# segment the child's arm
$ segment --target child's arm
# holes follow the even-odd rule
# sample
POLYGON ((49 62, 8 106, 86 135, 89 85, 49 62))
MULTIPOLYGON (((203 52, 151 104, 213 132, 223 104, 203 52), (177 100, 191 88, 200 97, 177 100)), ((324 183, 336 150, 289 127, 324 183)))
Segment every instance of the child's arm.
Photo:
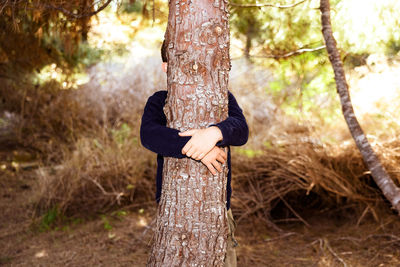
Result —
POLYGON ((198 160, 203 158, 215 145, 220 146, 226 146, 230 145, 239 146, 244 144, 247 142, 249 133, 247 123, 241 109, 238 104, 234 96, 228 91, 229 102, 228 107, 228 118, 222 122, 212 125, 205 129, 196 129, 187 131, 178 134, 183 137, 192 136, 192 137, 182 149, 181 153, 198 160))
POLYGON ((140 136, 142 145, 148 149, 156 153, 166 157, 183 158, 187 156, 181 153, 182 149, 190 139, 190 137, 182 137, 178 135, 179 130, 173 129, 166 126, 166 118, 163 109, 166 92, 159 91, 152 95, 148 100, 145 106, 142 118, 140 130, 140 136))
POLYGON ((228 146, 230 145, 235 146, 239 146, 243 145, 247 142, 249 134, 248 126, 242 110, 239 106, 234 96, 228 91, 229 106, 228 115, 227 119, 219 123, 215 124, 221 131, 223 136, 222 141, 218 142, 216 146, 228 146))

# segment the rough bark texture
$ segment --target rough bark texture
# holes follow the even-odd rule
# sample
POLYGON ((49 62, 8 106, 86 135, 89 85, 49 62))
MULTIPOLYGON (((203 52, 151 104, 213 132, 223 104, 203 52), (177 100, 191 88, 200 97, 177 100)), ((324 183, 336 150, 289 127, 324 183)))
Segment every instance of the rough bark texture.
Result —
POLYGON ((334 71, 338 94, 339 94, 342 107, 342 111, 350 131, 355 142, 362 155, 364 161, 367 167, 371 172, 373 178, 385 196, 391 203, 396 210, 400 213, 400 190, 391 179, 374 151, 368 141, 360 125, 355 116, 348 89, 348 86, 345 75, 342 62, 333 36, 330 17, 330 5, 329 0, 321 0, 320 5, 322 24, 322 30, 330 60, 334 71))
MULTIPOLYGON (((228 82, 230 66, 229 50, 228 0, 169 0, 169 16, 167 30, 165 37, 168 47, 167 51, 168 63, 168 95, 164 109, 167 119, 168 126, 182 131, 197 128, 204 128, 211 124, 219 122, 227 118, 228 114, 228 82)), ((202 163, 186 158, 182 159, 164 158, 162 194, 157 213, 156 230, 150 255, 147 266, 223 266, 226 249, 226 242, 228 233, 226 203, 227 168, 225 164, 222 173, 213 176, 202 163)))

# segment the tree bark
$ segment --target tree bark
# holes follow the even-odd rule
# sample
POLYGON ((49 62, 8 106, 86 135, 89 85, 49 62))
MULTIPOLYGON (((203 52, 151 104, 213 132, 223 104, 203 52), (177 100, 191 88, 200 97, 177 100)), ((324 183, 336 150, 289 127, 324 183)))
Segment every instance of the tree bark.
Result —
MULTIPOLYGON (((168 61, 167 82, 168 94, 164 111, 167 116, 167 126, 184 131, 190 129, 203 128, 226 119, 228 115, 228 83, 230 66, 229 49, 229 27, 228 0, 170 0, 168 24, 165 39, 168 45, 167 54, 168 61)), ((213 176, 202 163, 188 158, 181 159, 171 158, 164 158, 162 193, 157 212, 156 229, 148 263, 149 266, 223 266, 228 232, 226 202, 227 166, 223 165, 223 172, 213 176)))
POLYGON ((336 42, 333 36, 330 15, 330 4, 329 0, 321 0, 320 3, 321 18, 322 24, 322 31, 325 41, 330 61, 332 65, 334 72, 337 89, 340 98, 343 114, 352 136, 358 148, 362 155, 364 162, 371 173, 373 178, 385 196, 396 210, 400 213, 400 190, 391 179, 376 154, 373 150, 366 137, 355 115, 351 101, 343 66, 338 50, 336 46, 336 42))

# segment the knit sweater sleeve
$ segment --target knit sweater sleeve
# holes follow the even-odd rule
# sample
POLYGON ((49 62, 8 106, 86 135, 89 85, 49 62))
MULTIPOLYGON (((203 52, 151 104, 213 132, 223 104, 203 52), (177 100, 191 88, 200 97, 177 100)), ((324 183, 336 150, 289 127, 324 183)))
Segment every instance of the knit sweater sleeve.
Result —
POLYGON ((211 125, 209 126, 216 126, 222 131, 223 140, 218 142, 216 146, 227 146, 231 145, 235 146, 239 146, 243 145, 248 141, 249 131, 247 123, 242 111, 232 93, 228 92, 228 118, 225 120, 219 123, 211 125))
POLYGON ((140 133, 141 142, 144 147, 152 151, 165 157, 169 157, 182 158, 186 157, 181 151, 185 144, 189 141, 191 137, 182 137, 178 135, 179 130, 167 127, 166 124, 166 117, 163 110, 165 104, 165 100, 167 95, 167 91, 158 91, 149 98, 145 106, 141 122, 140 133))

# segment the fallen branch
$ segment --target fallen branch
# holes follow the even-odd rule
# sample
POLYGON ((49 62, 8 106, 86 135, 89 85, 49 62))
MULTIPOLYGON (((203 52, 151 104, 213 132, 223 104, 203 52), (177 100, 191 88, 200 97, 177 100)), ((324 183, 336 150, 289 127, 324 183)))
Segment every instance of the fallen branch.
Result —
POLYGON ((331 247, 328 240, 326 239, 324 239, 324 243, 326 247, 335 258, 342 263, 344 267, 347 267, 347 265, 345 261, 337 255, 337 254, 331 247))
POLYGON ((101 190, 104 195, 111 196, 115 196, 118 204, 119 206, 121 203, 121 197, 125 195, 124 194, 123 192, 115 193, 117 192, 111 192, 113 193, 108 192, 95 180, 91 178, 87 178, 88 180, 92 182, 101 190))
POLYGON ((298 233, 293 232, 289 232, 282 235, 278 235, 280 236, 274 238, 264 239, 264 242, 271 242, 282 239, 289 237, 293 235, 298 235, 298 233))
POLYGON ((300 216, 289 204, 279 193, 280 192, 278 192, 274 189, 275 193, 276 192, 280 199, 295 216, 301 221, 308 227, 311 228, 311 225, 300 216))

